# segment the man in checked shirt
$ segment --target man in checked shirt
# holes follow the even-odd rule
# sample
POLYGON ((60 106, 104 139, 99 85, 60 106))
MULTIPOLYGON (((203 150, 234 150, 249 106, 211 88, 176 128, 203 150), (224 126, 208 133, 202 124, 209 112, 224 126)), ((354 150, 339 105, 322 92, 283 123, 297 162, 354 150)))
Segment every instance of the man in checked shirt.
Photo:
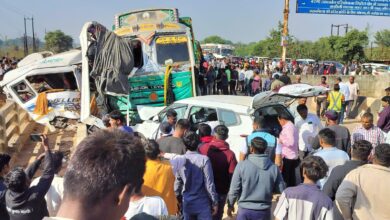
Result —
POLYGON ((380 144, 385 142, 385 138, 384 134, 379 127, 375 126, 373 123, 373 116, 372 114, 367 112, 368 113, 364 113, 361 119, 361 126, 357 127, 355 131, 353 132, 351 140, 351 144, 353 145, 356 141, 360 140, 364 140, 368 141, 372 144, 374 151, 376 146, 380 144))

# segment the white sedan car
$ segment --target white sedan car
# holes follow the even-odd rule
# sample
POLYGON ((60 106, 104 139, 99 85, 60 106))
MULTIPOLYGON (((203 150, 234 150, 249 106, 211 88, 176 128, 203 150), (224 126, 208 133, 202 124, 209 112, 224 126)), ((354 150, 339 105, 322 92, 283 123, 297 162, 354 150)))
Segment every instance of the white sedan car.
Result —
POLYGON ((140 109, 139 113, 144 122, 133 127, 137 131, 142 133, 148 138, 156 139, 160 123, 166 120, 166 112, 170 109, 174 109, 177 113, 177 119, 187 118, 193 126, 202 123, 208 123, 215 124, 214 122, 226 125, 229 129, 229 137, 227 141, 236 155, 237 159, 243 150, 242 148, 246 146, 246 136, 252 133, 252 118, 258 115, 264 116, 267 118, 269 129, 273 131, 274 135, 278 135, 281 129, 276 116, 281 112, 288 112, 291 116, 291 120, 295 121, 287 107, 295 98, 316 96, 327 92, 323 87, 307 85, 308 84, 294 84, 282 87, 278 92, 263 92, 253 97, 243 96, 216 95, 206 96, 199 96, 177 101, 156 113, 147 108, 140 109))

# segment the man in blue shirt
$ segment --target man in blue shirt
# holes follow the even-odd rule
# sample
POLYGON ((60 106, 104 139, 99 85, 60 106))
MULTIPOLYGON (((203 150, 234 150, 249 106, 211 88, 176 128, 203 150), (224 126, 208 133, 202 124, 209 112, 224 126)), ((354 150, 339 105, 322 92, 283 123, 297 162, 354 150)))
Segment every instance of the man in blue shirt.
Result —
POLYGON ((180 169, 176 177, 175 188, 176 197, 182 198, 182 208, 184 220, 197 219, 201 220, 212 219, 212 215, 216 214, 218 210, 218 197, 215 189, 214 180, 211 163, 208 157, 200 154, 196 151, 200 142, 197 134, 193 132, 187 132, 183 138, 183 142, 188 150, 184 156, 187 161, 184 167, 180 169))
POLYGON ((334 131, 328 128, 324 128, 318 134, 320 145, 322 148, 314 154, 314 156, 318 156, 322 158, 324 160, 328 167, 328 171, 327 176, 319 180, 319 184, 321 188, 321 190, 327 180, 327 178, 331 173, 333 169, 337 166, 342 165, 349 161, 349 157, 347 153, 335 147, 336 139, 336 135, 334 131))
POLYGON ((270 158, 273 162, 275 159, 275 151, 277 143, 277 138, 270 133, 269 129, 266 129, 266 121, 264 117, 263 116, 259 116, 255 118, 253 122, 253 133, 248 136, 247 135, 245 149, 242 150, 240 154, 240 161, 244 160, 246 156, 249 152, 249 146, 254 137, 258 137, 263 138, 267 143, 267 148, 265 152, 270 158))
POLYGON ((110 128, 117 128, 122 131, 132 134, 133 133, 133 129, 130 127, 125 125, 126 123, 126 121, 124 117, 120 111, 118 110, 114 110, 109 114, 109 118, 110 128))

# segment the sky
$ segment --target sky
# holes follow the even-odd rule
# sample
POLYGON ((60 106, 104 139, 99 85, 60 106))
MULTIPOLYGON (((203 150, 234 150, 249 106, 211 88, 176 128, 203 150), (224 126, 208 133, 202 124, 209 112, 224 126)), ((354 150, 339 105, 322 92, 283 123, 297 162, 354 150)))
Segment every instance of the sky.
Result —
MULTIPOLYGON (((283 14, 284 0, 108 0, 0 0, 0 39, 20 37, 24 34, 23 16, 34 17, 35 25, 35 31, 39 38, 44 38, 45 31, 61 30, 74 38, 75 42, 78 42, 78 37, 83 24, 88 21, 96 21, 110 28, 114 21, 114 16, 119 13, 146 8, 178 8, 180 16, 190 16, 193 20, 195 38, 201 40, 210 35, 218 35, 234 42, 256 42, 267 37, 271 29, 277 27, 278 21, 283 21, 283 14)), ((329 36, 331 32, 331 24, 347 24, 356 29, 363 30, 368 26, 371 39, 377 30, 390 29, 390 17, 367 16, 300 14, 295 13, 296 0, 290 0, 289 32, 299 40, 316 40, 321 37, 329 36)), ((31 22, 27 26, 28 35, 31 35, 31 22)), ((344 33, 344 29, 340 28, 340 34, 344 33)))

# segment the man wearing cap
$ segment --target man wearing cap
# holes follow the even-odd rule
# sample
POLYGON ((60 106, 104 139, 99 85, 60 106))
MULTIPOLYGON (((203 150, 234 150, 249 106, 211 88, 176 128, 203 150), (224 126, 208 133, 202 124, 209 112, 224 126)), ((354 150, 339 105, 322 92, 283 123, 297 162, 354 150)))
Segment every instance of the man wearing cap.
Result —
MULTIPOLYGON (((331 110, 326 112, 324 116, 325 116, 326 127, 330 129, 335 132, 336 136, 336 140, 335 147, 348 153, 350 153, 350 148, 351 144, 350 139, 350 134, 349 130, 345 127, 337 124, 338 118, 338 113, 335 111, 331 110)), ((313 142, 312 147, 316 150, 320 148, 319 140, 318 135, 314 138, 313 142)))
POLYGON ((161 139, 167 137, 172 136, 172 126, 167 122, 163 122, 162 124, 161 122, 160 129, 160 135, 159 139, 161 139))
POLYGON ((177 121, 177 113, 174 109, 170 109, 166 112, 166 116, 167 118, 166 123, 162 122, 160 125, 158 131, 154 133, 153 137, 155 137, 155 139, 158 139, 163 136, 163 132, 164 128, 162 128, 162 127, 164 123, 166 127, 166 129, 168 129, 168 125, 170 125, 171 129, 170 133, 170 136, 172 136, 174 132, 176 123, 177 121), (166 124, 167 122, 168 124, 166 124))
MULTIPOLYGON (((342 106, 344 102, 345 98, 343 94, 340 92, 340 88, 338 84, 334 84, 334 90, 328 93, 327 100, 328 104, 328 110, 333 110, 335 111, 341 116, 342 106)), ((339 117, 339 119, 342 118, 342 117, 339 117)))

